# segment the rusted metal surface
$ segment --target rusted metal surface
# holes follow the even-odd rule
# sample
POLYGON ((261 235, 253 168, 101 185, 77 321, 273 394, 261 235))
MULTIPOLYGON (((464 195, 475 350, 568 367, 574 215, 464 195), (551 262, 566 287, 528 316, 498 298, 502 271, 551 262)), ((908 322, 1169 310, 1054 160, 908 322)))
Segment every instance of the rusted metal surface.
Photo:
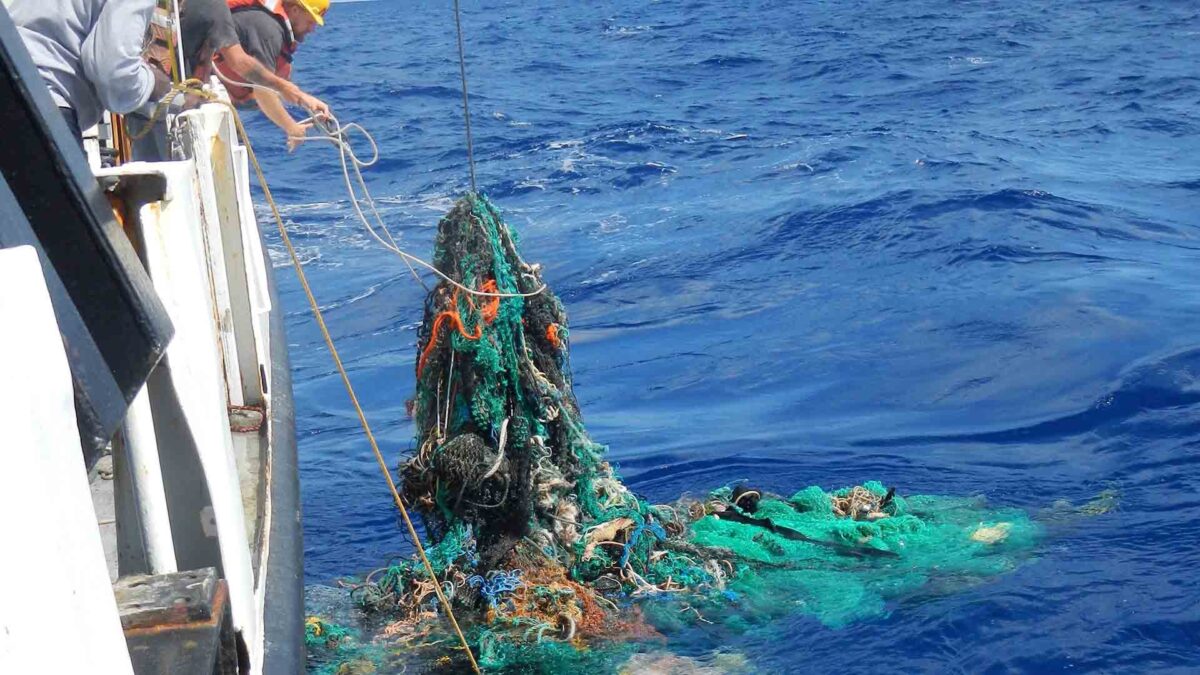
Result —
POLYGON ((196 570, 159 575, 132 575, 120 578, 114 586, 114 594, 119 604, 123 629, 128 629, 167 624, 211 620, 211 607, 215 597, 218 580, 215 568, 196 570))
POLYGON ((248 405, 244 406, 230 405, 229 410, 230 430, 234 432, 258 432, 261 428, 265 418, 264 406, 258 405, 248 405))
POLYGON ((132 576, 119 579, 114 587, 130 657, 137 675, 231 675, 239 673, 239 643, 233 629, 228 590, 225 581, 218 579, 215 568, 151 576, 132 576))
MULTIPOLYGON (((261 654, 260 611, 255 602, 255 582, 238 475, 228 470, 236 464, 227 405, 243 403, 227 398, 220 328, 214 303, 213 278, 223 278, 210 268, 220 260, 209 252, 214 225, 199 218, 205 201, 210 201, 199 165, 192 161, 129 165, 102 173, 126 178, 134 174, 159 174, 167 187, 165 198, 135 201, 145 248, 145 266, 178 331, 163 365, 150 377, 149 390, 156 434, 170 450, 162 453, 163 484, 168 501, 177 564, 182 570, 216 566, 227 581, 235 628, 244 635, 253 655, 261 654)), ((185 121, 199 112, 191 110, 178 117, 185 121)), ((197 125, 180 123, 184 128, 195 129, 197 125)))
POLYGON ((216 210, 225 261, 227 291, 230 311, 228 315, 234 338, 235 352, 225 357, 237 360, 240 380, 228 384, 239 387, 239 392, 231 392, 230 401, 249 405, 258 405, 264 402, 264 383, 260 381, 260 366, 256 342, 262 337, 255 333, 255 312, 253 272, 254 266, 247 264, 252 251, 247 250, 245 233, 242 228, 241 210, 249 208, 248 204, 239 204, 238 176, 234 164, 233 148, 236 144, 236 134, 227 118, 222 116, 219 123, 208 125, 212 138, 209 148, 216 201, 216 210))

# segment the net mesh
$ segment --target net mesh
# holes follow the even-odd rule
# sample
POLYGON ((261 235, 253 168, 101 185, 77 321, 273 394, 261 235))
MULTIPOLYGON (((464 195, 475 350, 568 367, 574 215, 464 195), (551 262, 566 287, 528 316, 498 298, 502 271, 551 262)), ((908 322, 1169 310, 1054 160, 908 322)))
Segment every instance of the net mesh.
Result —
POLYGON ((465 667, 465 657, 448 634, 433 586, 443 588, 483 667, 500 672, 616 671, 644 644, 662 644, 665 637, 718 625, 724 629, 753 630, 786 613, 805 613, 831 628, 878 615, 907 595, 953 590, 1009 571, 1030 553, 1042 530, 1022 509, 990 509, 982 500, 920 495, 900 496, 877 481, 830 492, 812 486, 785 498, 738 486, 668 505, 651 505, 628 490, 585 429, 571 380, 569 323, 562 303, 542 282, 540 268, 521 259, 517 239, 487 197, 469 194, 439 222, 434 261, 440 271, 468 288, 510 297, 476 296, 443 280, 428 294, 418 339, 417 386, 410 406, 417 430, 415 450, 399 469, 404 499, 423 519, 436 581, 414 560, 402 560, 347 582, 362 634, 331 640, 329 627, 309 641, 313 669, 465 667))

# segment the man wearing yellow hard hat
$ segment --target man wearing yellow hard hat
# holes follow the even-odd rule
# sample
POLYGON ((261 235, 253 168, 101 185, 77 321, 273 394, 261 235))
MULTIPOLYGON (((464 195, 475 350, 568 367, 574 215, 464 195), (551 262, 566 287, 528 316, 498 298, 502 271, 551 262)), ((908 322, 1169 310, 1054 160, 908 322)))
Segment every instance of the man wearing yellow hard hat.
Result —
POLYGON ((288 102, 305 108, 316 114, 328 115, 330 111, 326 104, 303 91, 294 83, 275 74, 273 65, 269 68, 243 49, 227 0, 178 0, 180 11, 180 30, 185 73, 207 84, 213 74, 218 74, 230 81, 248 83, 273 89, 288 102), (214 58, 222 64, 220 72, 215 69, 214 58))
MULTIPOLYGON (((227 0, 241 45, 245 52, 283 79, 290 79, 293 56, 302 41, 318 27, 324 25, 324 17, 329 8, 330 0, 227 0)), ((248 83, 238 83, 224 72, 219 58, 214 60, 217 74, 223 77, 234 103, 243 103, 253 99, 263 113, 285 132, 289 140, 289 148, 293 147, 294 140, 306 135, 312 123, 299 123, 288 113, 277 93, 268 88, 241 86, 248 83)))

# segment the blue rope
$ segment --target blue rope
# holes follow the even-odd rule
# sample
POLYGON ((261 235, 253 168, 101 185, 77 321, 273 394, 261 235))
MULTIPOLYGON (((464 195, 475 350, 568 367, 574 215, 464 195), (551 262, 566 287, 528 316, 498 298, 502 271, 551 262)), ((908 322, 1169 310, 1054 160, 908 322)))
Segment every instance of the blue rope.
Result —
POLYGON ((640 540, 643 532, 649 530, 660 541, 666 540, 667 536, 665 530, 656 522, 650 521, 649 523, 640 525, 631 533, 629 538, 623 548, 623 552, 619 561, 619 566, 624 567, 627 563, 630 556, 634 548, 640 540))
POLYGON ((492 609, 496 609, 503 594, 513 592, 523 583, 520 578, 521 570, 515 569, 510 571, 493 570, 489 572, 486 578, 480 575, 474 575, 468 578, 467 582, 471 588, 479 590, 481 596, 485 598, 492 609))

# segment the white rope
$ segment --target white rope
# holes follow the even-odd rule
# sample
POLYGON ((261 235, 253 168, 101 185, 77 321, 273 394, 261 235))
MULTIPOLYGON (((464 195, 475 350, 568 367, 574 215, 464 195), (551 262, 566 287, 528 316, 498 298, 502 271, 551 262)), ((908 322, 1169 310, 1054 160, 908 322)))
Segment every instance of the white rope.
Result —
MULTIPOLYGON (((481 297, 498 298, 531 297, 541 293, 547 288, 544 284, 534 291, 523 293, 491 292, 472 289, 446 275, 431 264, 401 248, 384 222, 367 187, 361 169, 373 166, 381 158, 378 146, 372 135, 363 127, 356 123, 341 124, 336 117, 331 115, 322 118, 312 117, 301 120, 300 124, 312 123, 323 135, 313 137, 288 137, 292 142, 329 142, 337 147, 345 185, 356 214, 368 233, 382 246, 402 259, 416 280, 425 286, 412 264, 423 267, 451 285, 469 294, 481 297), (364 162, 354 151, 348 140, 350 132, 357 132, 367 139, 372 149, 372 159, 364 162), (361 202, 366 203, 376 223, 386 236, 386 241, 376 230, 362 209, 361 202), (359 197, 351 179, 351 168, 363 195, 359 197)), ((271 87, 233 80, 221 73, 214 63, 214 71, 221 80, 228 84, 280 94, 271 87)))

